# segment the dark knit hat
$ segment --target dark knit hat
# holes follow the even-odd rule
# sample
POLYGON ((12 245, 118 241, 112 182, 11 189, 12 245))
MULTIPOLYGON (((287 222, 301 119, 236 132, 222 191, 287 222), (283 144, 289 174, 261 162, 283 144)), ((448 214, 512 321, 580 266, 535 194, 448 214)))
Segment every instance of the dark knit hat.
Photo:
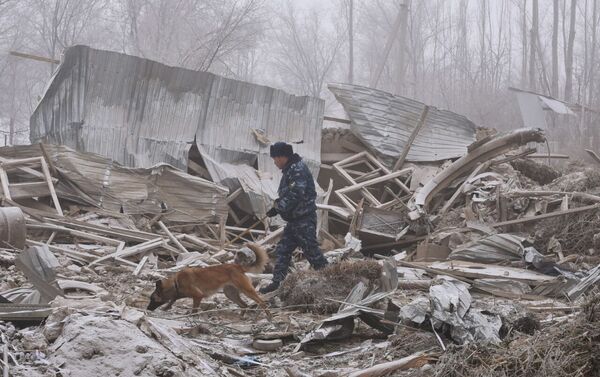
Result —
POLYGON ((270 146, 270 155, 273 159, 273 157, 277 157, 284 156, 289 158, 292 157, 293 153, 293 149, 292 145, 280 141, 275 143, 270 146))

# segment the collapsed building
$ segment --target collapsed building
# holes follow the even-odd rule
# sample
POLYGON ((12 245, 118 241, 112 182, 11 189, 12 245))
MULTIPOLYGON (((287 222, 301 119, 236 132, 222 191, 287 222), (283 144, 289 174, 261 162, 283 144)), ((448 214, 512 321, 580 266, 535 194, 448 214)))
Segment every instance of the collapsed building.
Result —
MULTIPOLYGON (((600 176, 595 165, 573 164, 566 169, 537 159, 537 145, 547 142, 543 130, 527 128, 501 133, 478 127, 464 116, 379 90, 346 84, 328 85, 350 119, 325 118, 323 100, 290 95, 280 90, 165 65, 137 57, 77 45, 67 50, 31 119, 31 145, 0 148, 0 183, 2 188, 0 270, 0 334, 3 372, 17 376, 98 375, 180 376, 188 375, 259 376, 379 376, 388 374, 430 376, 529 375, 538 370, 549 376, 592 376, 597 370, 600 264, 600 176), (261 219, 275 197, 280 174, 267 155, 270 143, 284 139, 304 157, 320 186, 317 229, 323 252, 333 266, 314 272, 300 256, 279 290, 266 296, 274 316, 267 320, 260 309, 234 307, 225 292, 205 301, 199 314, 190 314, 188 301, 176 302, 172 311, 144 311, 155 282, 187 266, 207 266, 256 258, 242 243, 254 242, 270 251, 282 233, 281 221, 266 222, 261 219), (344 129, 322 129, 324 118, 346 124, 344 129)), ((256 285, 270 280, 272 265, 261 274, 249 274, 256 285)))
POLYGON ((294 144, 295 148, 304 158, 314 175, 318 175, 324 101, 316 98, 292 96, 280 90, 225 78, 214 74, 167 66, 150 60, 118 53, 97 50, 84 46, 75 46, 67 50, 62 61, 31 118, 31 142, 65 145, 78 151, 98 154, 127 167, 136 168, 150 168, 156 164, 166 163, 185 171, 189 171, 228 187, 233 192, 241 187, 246 201, 239 200, 239 207, 249 213, 263 214, 276 196, 276 189, 281 174, 273 165, 268 155, 270 141, 285 140, 294 144))

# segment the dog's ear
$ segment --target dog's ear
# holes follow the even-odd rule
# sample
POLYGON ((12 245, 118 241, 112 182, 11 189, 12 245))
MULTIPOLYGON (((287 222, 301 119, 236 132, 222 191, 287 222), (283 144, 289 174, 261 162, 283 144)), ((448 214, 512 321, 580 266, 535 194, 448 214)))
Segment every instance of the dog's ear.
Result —
POLYGON ((160 292, 162 289, 162 282, 161 280, 157 280, 156 283, 156 290, 160 292))

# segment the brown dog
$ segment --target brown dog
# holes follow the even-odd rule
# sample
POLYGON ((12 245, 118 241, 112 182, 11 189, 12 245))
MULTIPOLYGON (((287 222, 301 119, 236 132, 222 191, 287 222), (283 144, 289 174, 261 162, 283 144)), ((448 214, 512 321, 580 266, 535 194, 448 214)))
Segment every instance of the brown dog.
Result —
POLYGON ((164 310, 170 309, 174 302, 181 298, 193 298, 193 312, 197 312, 202 299, 206 298, 223 289, 226 296, 244 308, 245 304, 239 297, 239 291, 260 305, 270 317, 266 304, 256 292, 249 277, 244 272, 262 273, 268 261, 268 255, 263 248, 255 244, 246 245, 255 253, 256 259, 251 265, 225 264, 207 267, 191 267, 183 269, 167 279, 157 281, 155 290, 151 296, 147 310, 154 310, 160 306, 168 303, 164 310))

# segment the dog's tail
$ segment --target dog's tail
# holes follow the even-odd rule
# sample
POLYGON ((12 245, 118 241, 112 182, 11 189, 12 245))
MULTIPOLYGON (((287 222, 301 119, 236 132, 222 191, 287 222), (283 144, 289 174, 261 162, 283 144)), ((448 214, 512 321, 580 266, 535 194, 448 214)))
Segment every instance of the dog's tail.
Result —
POLYGON ((256 244, 252 243, 248 243, 246 246, 254 252, 256 257, 254 262, 251 264, 242 266, 245 272, 258 273, 263 273, 265 266, 269 260, 268 254, 264 248, 256 244))

